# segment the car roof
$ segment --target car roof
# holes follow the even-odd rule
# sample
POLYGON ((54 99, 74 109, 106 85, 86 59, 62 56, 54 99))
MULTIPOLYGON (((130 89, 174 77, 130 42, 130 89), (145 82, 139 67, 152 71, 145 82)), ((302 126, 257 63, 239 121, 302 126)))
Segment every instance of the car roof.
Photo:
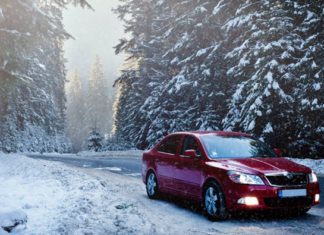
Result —
POLYGON ((235 132, 225 131, 188 131, 186 132, 180 132, 172 133, 172 135, 175 134, 192 134, 196 136, 209 135, 217 135, 221 136, 226 135, 243 136, 252 136, 244 133, 235 132))

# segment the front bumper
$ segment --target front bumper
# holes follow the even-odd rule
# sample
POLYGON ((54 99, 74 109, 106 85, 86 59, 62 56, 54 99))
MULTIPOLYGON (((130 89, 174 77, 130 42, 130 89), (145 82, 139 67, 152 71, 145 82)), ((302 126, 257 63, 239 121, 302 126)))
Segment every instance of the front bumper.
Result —
POLYGON ((315 206, 319 204, 319 202, 315 202, 315 194, 320 194, 320 188, 318 182, 314 183, 311 183, 305 186, 297 187, 277 187, 266 185, 259 186, 253 185, 246 185, 231 183, 231 185, 226 185, 228 186, 226 192, 224 192, 226 197, 227 209, 231 211, 236 210, 253 210, 276 209, 303 208, 315 206), (278 189, 307 189, 307 197, 298 197, 280 198, 278 195, 278 189), (245 197, 256 197, 258 201, 258 205, 251 205, 239 204, 238 200, 245 197))

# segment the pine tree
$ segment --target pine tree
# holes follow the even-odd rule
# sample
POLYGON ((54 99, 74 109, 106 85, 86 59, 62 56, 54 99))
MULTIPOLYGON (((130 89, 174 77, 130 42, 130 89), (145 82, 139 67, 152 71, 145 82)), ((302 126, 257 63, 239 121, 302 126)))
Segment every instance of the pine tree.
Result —
POLYGON ((174 4, 173 10, 177 13, 177 18, 174 19, 174 27, 172 31, 170 40, 177 39, 164 55, 168 60, 171 66, 176 65, 177 71, 173 74, 169 82, 165 84, 165 93, 175 102, 173 107, 168 109, 174 113, 174 125, 169 128, 168 132, 188 130, 217 130, 221 129, 221 121, 223 114, 220 110, 220 107, 224 107, 226 98, 225 93, 226 89, 221 78, 222 71, 220 55, 215 55, 214 50, 219 44, 222 38, 220 28, 220 24, 214 14, 214 10, 217 6, 217 2, 181 2, 174 4))
POLYGON ((84 92, 82 88, 81 82, 76 67, 68 78, 69 82, 67 84, 67 134, 71 139, 73 151, 76 152, 80 151, 86 139, 87 134, 87 130, 85 128, 85 124, 84 119, 85 113, 84 92))
POLYGON ((324 13, 323 15, 324 1, 304 1, 297 4, 289 3, 294 5, 294 11, 300 16, 295 20, 300 23, 296 29, 296 33, 300 34, 303 41, 301 45, 302 54, 299 61, 292 68, 298 76, 298 84, 293 90, 293 95, 295 102, 296 117, 290 117, 291 123, 294 123, 292 134, 293 138, 289 141, 289 149, 295 156, 302 157, 308 156, 314 158, 322 158, 324 151, 324 141, 322 137, 324 133, 324 107, 323 80, 324 76, 323 72, 324 66, 324 62, 323 58, 324 52, 323 43, 324 39, 323 31, 324 13))
POLYGON ((2 149, 9 152, 14 151, 64 152, 69 151, 69 142, 64 136, 65 100, 64 86, 65 78, 65 71, 62 47, 63 41, 71 36, 64 29, 62 22, 62 7, 71 2, 90 7, 85 0, 76 0, 70 1, 54 0, 50 2, 44 1, 9 1, 5 0, 0 2, 0 109, 1 113, 0 120, 0 141, 2 145, 2 149))
POLYGON ((103 139, 100 134, 97 130, 96 123, 96 121, 94 122, 95 126, 96 127, 92 128, 91 136, 87 139, 89 142, 88 146, 88 150, 91 151, 99 152, 103 150, 104 145, 102 141, 103 139))
POLYGON ((92 9, 90 5, 84 0, 70 0, 66 1, 60 0, 54 0, 49 3, 46 1, 41 0, 36 2, 31 0, 24 1, 12 0, 2 0, 0 4, 0 86, 3 94, 13 88, 18 84, 25 84, 30 82, 31 78, 26 75, 26 71, 23 65, 24 59, 28 57, 31 51, 36 46, 50 41, 54 38, 67 39, 71 37, 64 29, 61 22, 61 11, 63 7, 70 3, 82 5, 92 9))
MULTIPOLYGON (((263 138, 272 146, 281 148, 291 155, 298 155, 298 145, 308 145, 307 151, 303 153, 310 154, 311 139, 318 135, 310 137, 310 133, 315 133, 319 126, 323 125, 322 121, 315 123, 310 121, 314 115, 319 113, 321 106, 312 110, 312 104, 316 105, 315 97, 310 98, 309 94, 316 93, 316 86, 320 79, 321 69, 317 68, 312 53, 314 49, 306 42, 317 34, 308 32, 314 29, 309 28, 310 17, 319 19, 319 15, 315 13, 319 8, 314 5, 287 1, 245 1, 235 18, 224 26, 227 34, 237 36, 237 31, 239 36, 232 40, 235 46, 226 56, 232 67, 228 70, 228 74, 235 80, 242 79, 231 101, 230 110, 224 121, 224 127, 229 130, 235 130, 250 133, 263 138)), ((318 30, 320 22, 316 22, 316 30, 318 30)), ((321 53, 320 45, 317 52, 321 53)))
POLYGON ((147 134, 149 127, 150 121, 141 108, 145 103, 146 98, 150 93, 154 85, 152 79, 156 80, 155 69, 156 62, 160 57, 155 56, 159 53, 152 37, 155 31, 160 29, 156 25, 154 19, 158 17, 152 9, 152 7, 155 7, 158 1, 149 2, 142 0, 139 1, 132 0, 124 2, 124 5, 118 7, 115 11, 127 26, 127 31, 131 33, 132 37, 130 40, 122 39, 119 45, 116 46, 116 54, 126 51, 127 59, 135 64, 128 69, 122 71, 121 75, 115 82, 121 87, 119 97, 117 115, 122 120, 115 121, 115 134, 127 141, 131 140, 136 143, 138 148, 144 148, 149 144, 146 140, 147 134), (128 13, 132 14, 133 19, 130 22, 124 15, 128 13))
POLYGON ((119 119, 115 121, 120 127, 116 132, 122 136, 128 136, 141 148, 153 145, 164 136, 175 131, 196 130, 218 130, 222 128, 221 122, 226 109, 225 101, 228 96, 226 84, 223 82, 224 70, 222 55, 217 55, 215 52, 222 38, 219 19, 215 12, 218 2, 166 1, 151 1, 148 6, 146 2, 136 1, 127 1, 124 5, 119 7, 116 11, 123 20, 126 13, 132 14, 133 20, 125 20, 127 27, 132 33, 132 40, 123 40, 116 48, 117 53, 123 50, 130 54, 129 59, 137 58, 137 69, 127 69, 117 81, 123 84, 119 98, 119 105, 117 110, 119 119))
POLYGON ((99 56, 97 54, 91 68, 90 77, 88 85, 88 89, 86 97, 86 108, 85 119, 87 131, 91 130, 96 120, 96 125, 99 130, 104 133, 109 133, 112 127, 109 124, 108 116, 112 112, 112 108, 109 104, 107 81, 104 74, 103 68, 100 62, 99 56))
POLYGON ((144 1, 126 0, 115 11, 126 24, 126 31, 131 34, 130 40, 122 39, 116 49, 116 53, 123 51, 127 53, 129 61, 135 61, 135 65, 124 69, 115 84, 120 85, 115 117, 115 131, 118 136, 134 142, 138 148, 146 148, 153 145, 164 136, 172 132, 190 130, 219 130, 224 129, 249 133, 262 138, 272 146, 281 148, 292 156, 321 156, 324 144, 321 137, 324 131, 322 82, 323 78, 323 32, 323 1, 313 0, 308 1, 232 0, 210 1, 144 1), (131 19, 124 16, 129 15, 131 19))

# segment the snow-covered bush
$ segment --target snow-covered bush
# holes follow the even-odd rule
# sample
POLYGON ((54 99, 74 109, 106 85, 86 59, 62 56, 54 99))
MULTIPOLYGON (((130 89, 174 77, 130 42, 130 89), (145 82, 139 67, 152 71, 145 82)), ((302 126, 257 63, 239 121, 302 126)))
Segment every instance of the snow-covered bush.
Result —
POLYGON ((103 138, 100 134, 100 133, 95 130, 91 133, 93 134, 87 139, 89 141, 88 148, 89 151, 93 151, 98 152, 103 151, 104 144, 103 143, 103 138))

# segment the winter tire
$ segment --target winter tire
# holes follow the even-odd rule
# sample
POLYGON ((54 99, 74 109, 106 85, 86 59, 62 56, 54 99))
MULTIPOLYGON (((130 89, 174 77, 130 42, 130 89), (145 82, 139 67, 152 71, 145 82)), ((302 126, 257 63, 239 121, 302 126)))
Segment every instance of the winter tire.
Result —
POLYGON ((228 212, 226 207, 226 203, 225 199, 224 194, 221 188, 217 183, 213 182, 208 182, 205 187, 203 197, 204 195, 204 206, 206 214, 208 218, 209 219, 213 221, 225 220, 228 216, 228 212))
POLYGON ((158 185, 157 178, 154 172, 150 171, 147 176, 146 184, 147 194, 150 199, 157 199, 159 196, 159 190, 158 185))

